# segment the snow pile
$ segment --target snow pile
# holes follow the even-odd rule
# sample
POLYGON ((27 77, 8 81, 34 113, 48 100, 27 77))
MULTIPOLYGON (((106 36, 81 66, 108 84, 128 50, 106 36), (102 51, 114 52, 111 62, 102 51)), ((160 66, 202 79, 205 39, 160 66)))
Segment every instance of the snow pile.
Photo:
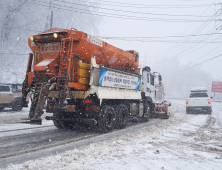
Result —
POLYGON ((95 169, 99 170, 108 169, 117 169, 126 170, 141 169, 139 170, 148 169, 204 169, 209 169, 222 170, 222 143, 221 145, 222 137, 222 130, 214 126, 215 118, 205 115, 189 115, 182 113, 177 113, 168 120, 161 124, 148 128, 110 140, 99 143, 92 144, 83 148, 71 150, 66 152, 35 161, 31 161, 18 165, 11 165, 7 168, 8 170, 17 169, 73 169, 77 170, 88 169, 95 169))

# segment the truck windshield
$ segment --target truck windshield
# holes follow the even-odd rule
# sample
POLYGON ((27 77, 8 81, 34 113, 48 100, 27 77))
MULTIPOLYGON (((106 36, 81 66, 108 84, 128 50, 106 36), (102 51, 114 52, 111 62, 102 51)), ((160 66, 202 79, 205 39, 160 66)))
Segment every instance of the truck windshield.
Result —
POLYGON ((10 91, 10 87, 8 86, 0 86, 0 92, 9 92, 10 91))
POLYGON ((190 96, 190 98, 199 97, 208 97, 207 93, 191 93, 190 96))

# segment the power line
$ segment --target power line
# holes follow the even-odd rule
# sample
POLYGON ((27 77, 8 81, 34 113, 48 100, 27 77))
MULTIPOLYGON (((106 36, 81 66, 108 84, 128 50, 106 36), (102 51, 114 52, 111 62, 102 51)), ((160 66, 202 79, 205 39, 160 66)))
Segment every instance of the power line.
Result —
POLYGON ((209 4, 205 4, 193 5, 154 5, 138 4, 125 3, 115 2, 107 1, 103 1, 99 0, 101 1, 99 2, 104 5, 115 6, 127 7, 140 8, 158 8, 156 7, 163 8, 168 8, 166 9, 171 8, 189 8, 202 7, 209 6, 209 4), (105 2, 109 3, 110 4, 106 4, 100 2, 105 2))
POLYGON ((210 51, 206 54, 204 56, 200 57, 193 61, 194 62, 199 61, 197 60, 201 59, 206 56, 213 51, 221 46, 222 46, 222 44, 218 45, 217 47, 210 51))
MULTIPOLYGON (((196 44, 191 44, 193 45, 188 45, 176 51, 174 55, 167 58, 175 57, 173 58, 177 58, 179 57, 177 56, 182 54, 180 53, 187 52, 187 50, 189 50, 195 47, 195 45, 196 44)), ((209 25, 210 22, 208 21, 206 22, 200 27, 195 31, 194 32, 194 33, 198 31, 199 33, 205 26, 209 25)), ((195 43, 197 44, 196 47, 197 46, 201 43, 208 38, 210 37, 206 37, 203 39, 201 39, 203 37, 198 38, 201 40, 200 41, 195 43)), ((178 47, 184 43, 180 42, 178 46, 178 47)), ((215 14, 210 18, 216 17, 216 14, 215 14)), ((207 32, 212 32, 210 31, 214 29, 212 29, 209 31, 207 32)), ((186 40, 190 38, 188 36, 188 38, 186 40)))
MULTIPOLYGON (((174 58, 180 58, 181 54, 185 53, 183 52, 187 52, 187 51, 192 49, 199 45, 201 43, 205 43, 206 41, 204 40, 206 40, 212 36, 212 35, 208 36, 207 36, 204 38, 201 37, 197 39, 197 41, 193 44, 188 45, 188 46, 183 48, 179 50, 178 51, 177 53, 172 56, 173 57, 174 55, 174 58)), ((210 29, 209 33, 211 31, 210 29)))
MULTIPOLYGON (((177 15, 167 14, 163 14, 147 13, 140 12, 130 11, 121 10, 106 8, 102 7, 98 7, 99 9, 112 10, 110 11, 124 12, 136 14, 151 15, 155 15, 166 16, 181 17, 210 17, 208 16, 203 16, 187 15, 177 15)), ((62 2, 64 3, 76 5, 90 7, 95 7, 90 5, 85 5, 77 3, 64 1, 60 0, 53 0, 55 1, 62 2)))
MULTIPOLYGON (((139 17, 124 15, 113 14, 109 13, 99 12, 95 13, 95 11, 93 12, 89 10, 84 10, 77 8, 70 7, 57 4, 52 4, 53 6, 53 8, 55 8, 68 11, 79 12, 92 15, 96 15, 106 17, 118 18, 125 19, 136 20, 151 21, 155 21, 172 22, 206 22, 206 20, 196 20, 180 19, 169 19, 155 18, 139 17), (73 9, 78 9, 76 10, 71 10, 73 9), (56 7, 59 6, 61 7, 56 7), (69 9, 70 8, 72 9, 69 9), (90 12, 87 12, 88 11, 90 12)), ((39 1, 37 2, 44 3, 42 4, 32 2, 28 2, 30 3, 42 6, 48 7, 49 6, 44 4, 46 4, 50 4, 45 2, 39 1)), ((212 21, 214 21, 213 19, 212 21)))
MULTIPOLYGON (((207 37, 199 37, 196 42, 196 46, 195 44, 189 45, 186 46, 181 48, 181 49, 175 51, 175 47, 174 50, 174 55, 170 54, 170 55, 173 55, 169 57, 169 58, 173 56, 181 55, 181 53, 186 52, 189 50, 190 50, 197 46, 201 43, 205 41, 207 39, 215 33, 211 33, 208 35, 205 36, 207 37)), ((187 37, 186 39, 181 42, 179 42, 179 46, 178 44, 177 48, 183 44, 183 41, 186 41, 192 38, 193 37, 187 37)), ((205 24, 203 25, 201 30, 198 30, 202 27, 198 27, 200 28, 194 32, 200 32, 203 28, 203 26, 207 23, 203 23, 205 24)), ((208 33, 212 31, 213 29, 214 31, 214 28, 209 31, 208 32, 208 33)), ((209 21, 207 25, 210 23, 209 21)), ((177 58, 176 56, 175 58, 177 58)))
MULTIPOLYGON (((162 54, 166 55, 166 51, 168 53, 172 51, 170 50, 175 50, 175 49, 180 47, 182 44, 182 43, 177 44, 179 45, 175 45, 170 48, 169 49, 164 51, 161 53, 159 53, 159 55, 162 54)), ((209 23, 209 21, 206 21, 206 22, 202 24, 199 28, 195 30, 192 34, 199 32, 201 32, 198 30, 205 26, 206 23, 208 23, 207 26, 209 23)), ((208 9, 209 11, 209 8, 217 1, 215 0, 202 14, 204 14, 208 9)), ((211 17, 209 18, 212 19, 213 17, 216 18, 216 13, 211 17)), ((184 30, 184 31, 190 27, 193 23, 189 26, 189 27, 184 30)), ((190 38, 186 38, 186 40, 188 39, 190 38)))
MULTIPOLYGON (((160 43, 158 42, 165 43, 185 43, 183 44, 188 43, 190 44, 195 43, 193 44, 200 43, 208 43, 206 44, 212 43, 216 44, 217 43, 222 43, 222 41, 216 41, 212 40, 205 42, 207 41, 203 42, 199 42, 198 40, 190 41, 185 41, 181 42, 180 40, 159 40, 151 39, 153 40, 147 39, 137 39, 139 38, 135 39, 119 38, 114 40, 127 41, 134 41, 145 42, 149 42, 153 43, 156 42, 160 43)), ((99 39, 104 39, 102 38, 101 38, 99 39)))
MULTIPOLYGON (((206 44, 197 49, 185 54, 178 57, 176 58, 179 58, 185 56, 198 50, 208 45, 209 43, 206 44)), ((199 58, 194 61, 193 62, 197 61, 205 56, 216 49, 222 45, 221 43, 220 45, 215 48, 209 52, 205 55, 199 58)), ((215 39, 216 40, 222 37, 222 36, 219 37, 215 39)))
POLYGON ((115 40, 116 39, 123 38, 126 39, 124 38, 128 39, 129 38, 130 39, 135 38, 139 38, 143 39, 150 38, 150 39, 155 38, 176 38, 191 37, 201 36, 216 35, 221 35, 222 33, 212 33, 208 34, 195 34, 197 35, 193 34, 191 35, 177 36, 172 36, 158 37, 115 37, 101 36, 94 36, 98 38, 110 39, 114 39, 115 40))
POLYGON ((182 70, 183 71, 197 66, 212 60, 221 56, 222 56, 222 54, 219 55, 214 57, 202 62, 195 65, 189 68, 182 70))

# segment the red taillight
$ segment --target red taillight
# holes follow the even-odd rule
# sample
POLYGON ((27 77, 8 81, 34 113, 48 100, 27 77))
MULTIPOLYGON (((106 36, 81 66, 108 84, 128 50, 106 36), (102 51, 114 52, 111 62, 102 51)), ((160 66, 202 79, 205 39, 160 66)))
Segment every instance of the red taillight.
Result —
POLYGON ((50 102, 54 103, 55 101, 55 100, 50 98, 49 101, 50 102))
POLYGON ((211 104, 211 99, 208 99, 208 104, 211 104))
POLYGON ((186 104, 188 104, 188 99, 186 99, 186 104))
POLYGON ((85 99, 85 104, 91 104, 92 102, 92 100, 90 99, 85 99))

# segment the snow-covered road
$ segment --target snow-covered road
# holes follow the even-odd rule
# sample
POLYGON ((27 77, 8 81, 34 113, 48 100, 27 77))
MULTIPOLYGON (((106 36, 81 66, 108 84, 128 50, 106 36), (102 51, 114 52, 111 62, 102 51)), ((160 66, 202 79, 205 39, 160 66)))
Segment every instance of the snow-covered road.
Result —
POLYGON ((217 120, 216 121, 217 125, 221 127, 222 129, 222 102, 214 102, 212 103, 213 111, 212 116, 214 116, 217 120))
POLYGON ((6 168, 9 169, 78 169, 102 169, 119 169, 134 170, 138 169, 142 170, 155 169, 184 169, 194 169, 196 170, 201 169, 211 170, 209 169, 222 170, 222 130, 221 125, 222 107, 222 103, 213 103, 213 111, 212 116, 201 114, 186 114, 184 101, 172 100, 171 115, 170 119, 160 124, 149 127, 146 127, 137 131, 98 143, 94 143, 87 146, 44 158, 33 161, 29 161, 19 165, 11 165, 6 168))

